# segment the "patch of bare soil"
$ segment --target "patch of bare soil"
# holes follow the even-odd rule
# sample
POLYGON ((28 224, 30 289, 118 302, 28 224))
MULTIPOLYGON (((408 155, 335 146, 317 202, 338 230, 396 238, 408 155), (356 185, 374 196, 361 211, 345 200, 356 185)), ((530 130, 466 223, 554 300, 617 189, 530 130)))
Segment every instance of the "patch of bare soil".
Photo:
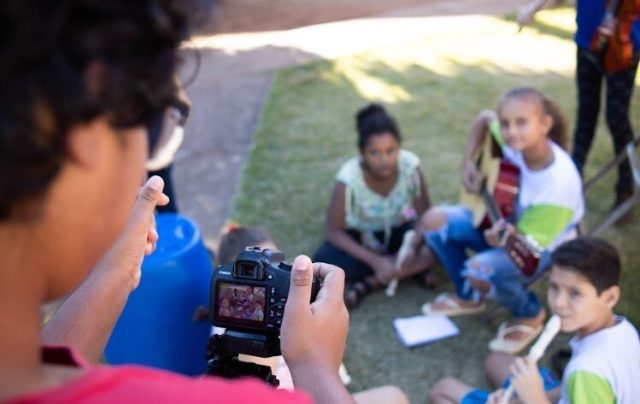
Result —
POLYGON ((289 29, 309 25, 370 16, 394 10, 430 4, 435 0, 287 0, 216 0, 214 7, 214 16, 206 31, 217 34, 225 33, 254 32, 289 29))

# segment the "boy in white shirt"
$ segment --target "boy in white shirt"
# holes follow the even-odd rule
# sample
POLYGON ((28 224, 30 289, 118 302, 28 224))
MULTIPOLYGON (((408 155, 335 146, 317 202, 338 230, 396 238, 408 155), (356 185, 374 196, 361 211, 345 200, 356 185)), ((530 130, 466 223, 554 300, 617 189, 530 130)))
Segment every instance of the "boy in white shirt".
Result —
MULTIPOLYGON (((547 298, 551 311, 561 318, 561 331, 577 333, 570 341, 572 356, 564 371, 561 386, 546 392, 537 365, 525 357, 512 356, 509 370, 510 380, 520 400, 525 403, 606 403, 631 404, 640 402, 640 339, 634 326, 626 318, 614 314, 613 310, 620 297, 619 279, 621 267, 618 253, 612 245, 601 239, 590 237, 580 237, 560 245, 553 253, 547 298)), ((455 379, 448 378, 442 380, 435 385, 430 394, 431 402, 452 402, 473 403, 479 392, 455 379)), ((488 358, 486 367, 489 378, 496 381, 505 376, 505 353, 495 353, 488 358)), ((505 389, 499 389, 488 397, 488 403, 499 403, 505 389)))

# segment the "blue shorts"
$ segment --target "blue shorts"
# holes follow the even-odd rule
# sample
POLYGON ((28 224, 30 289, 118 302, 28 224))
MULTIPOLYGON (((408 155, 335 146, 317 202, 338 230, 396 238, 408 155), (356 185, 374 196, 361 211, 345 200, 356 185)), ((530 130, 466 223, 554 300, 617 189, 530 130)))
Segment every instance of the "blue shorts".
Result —
MULTIPOLYGON (((486 390, 478 389, 474 389, 469 392, 461 399, 460 404, 483 404, 487 402, 488 397, 491 392, 486 390)), ((539 368, 539 373, 543 381, 544 385, 544 390, 547 391, 551 390, 559 386, 560 382, 556 379, 550 370, 546 368, 539 368)), ((507 388, 509 384, 509 378, 503 383, 502 388, 507 388)))

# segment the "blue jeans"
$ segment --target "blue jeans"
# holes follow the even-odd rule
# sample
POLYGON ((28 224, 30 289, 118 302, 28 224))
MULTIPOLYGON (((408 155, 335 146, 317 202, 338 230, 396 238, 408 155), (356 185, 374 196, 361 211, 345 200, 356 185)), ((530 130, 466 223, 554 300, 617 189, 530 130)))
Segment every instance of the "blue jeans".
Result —
MULTIPOLYGON (((531 318, 537 316, 542 306, 535 294, 526 288, 531 279, 524 276, 510 258, 504 248, 494 248, 487 244, 482 231, 473 226, 472 213, 468 208, 461 206, 445 206, 447 223, 438 230, 426 232, 424 236, 427 243, 431 249, 438 257, 456 288, 456 295, 465 300, 472 300, 481 294, 472 288, 468 281, 467 276, 488 282, 491 286, 491 291, 485 297, 496 300, 499 304, 508 308, 516 318, 531 318), (478 253, 469 259, 467 254, 469 249, 478 253)), ((533 278, 548 265, 550 258, 550 253, 544 252, 533 278)))

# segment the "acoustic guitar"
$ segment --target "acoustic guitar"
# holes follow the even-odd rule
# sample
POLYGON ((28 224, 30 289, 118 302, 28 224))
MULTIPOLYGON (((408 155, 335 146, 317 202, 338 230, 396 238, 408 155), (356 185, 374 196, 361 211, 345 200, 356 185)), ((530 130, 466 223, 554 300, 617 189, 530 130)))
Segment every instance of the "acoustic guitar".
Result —
POLYGON ((478 194, 467 191, 465 187, 461 186, 459 203, 471 209, 473 216, 473 224, 480 229, 487 229, 501 217, 506 218, 510 217, 514 210, 519 188, 520 171, 518 167, 504 160, 501 149, 491 134, 487 133, 480 147, 474 152, 473 159, 477 168, 483 177, 482 191, 478 194), (487 199, 491 198, 492 203, 487 199))
MULTIPOLYGON (((479 171, 484 177, 479 195, 469 192, 463 186, 461 192, 460 203, 470 208, 473 214, 473 222, 475 226, 482 230, 490 227, 497 222, 510 217, 513 212, 519 191, 520 169, 504 159, 500 147, 491 135, 487 134, 481 146, 474 155, 474 160, 479 171)), ((504 230, 502 240, 502 244, 512 260, 525 276, 531 276, 537 269, 543 250, 532 238, 519 233, 511 234, 504 230)))

